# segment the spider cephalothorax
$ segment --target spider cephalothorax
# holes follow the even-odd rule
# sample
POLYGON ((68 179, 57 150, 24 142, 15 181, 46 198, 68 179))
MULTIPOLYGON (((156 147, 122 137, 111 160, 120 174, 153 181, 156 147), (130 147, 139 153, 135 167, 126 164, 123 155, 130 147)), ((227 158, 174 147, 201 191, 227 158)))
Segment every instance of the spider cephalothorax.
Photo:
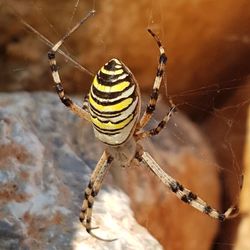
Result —
POLYGON ((48 54, 51 69, 57 92, 63 104, 80 117, 90 122, 93 126, 96 137, 101 141, 107 145, 91 176, 88 186, 85 190, 85 197, 82 206, 80 216, 80 220, 83 225, 90 234, 98 239, 106 241, 111 241, 115 239, 104 239, 93 234, 91 225, 92 211, 94 200, 100 189, 104 178, 110 167, 118 166, 127 167, 134 160, 142 164, 151 170, 179 199, 200 211, 214 218, 222 221, 234 215, 235 207, 231 206, 226 212, 222 213, 213 208, 195 194, 181 185, 180 183, 163 171, 155 161, 137 142, 143 138, 156 135, 163 129, 175 110, 175 106, 170 98, 170 110, 162 120, 156 127, 149 130, 142 130, 151 118, 155 108, 167 58, 163 47, 159 39, 150 29, 148 30, 155 40, 159 48, 160 54, 156 75, 151 96, 144 114, 140 118, 141 98, 138 84, 130 70, 119 59, 112 59, 99 70, 92 83, 88 97, 85 101, 83 107, 78 106, 69 97, 65 96, 64 91, 59 75, 55 58, 55 54, 66 38, 67 38, 83 23, 95 12, 91 11, 58 42, 52 48, 48 54))

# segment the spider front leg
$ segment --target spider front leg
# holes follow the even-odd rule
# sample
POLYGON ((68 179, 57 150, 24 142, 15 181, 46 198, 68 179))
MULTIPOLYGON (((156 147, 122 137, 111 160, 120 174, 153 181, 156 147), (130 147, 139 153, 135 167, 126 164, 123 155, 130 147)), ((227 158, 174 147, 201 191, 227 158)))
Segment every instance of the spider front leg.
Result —
POLYGON ((104 152, 96 167, 91 176, 90 181, 87 188, 85 190, 85 197, 82 206, 79 218, 81 223, 85 227, 87 232, 94 237, 100 240, 107 241, 109 242, 117 239, 104 239, 94 234, 93 234, 92 230, 97 228, 93 228, 91 227, 92 215, 92 210, 94 202, 94 200, 98 193, 100 189, 103 182, 103 180, 108 171, 112 161, 113 161, 113 157, 108 155, 105 151, 104 152))
POLYGON ((90 114, 85 110, 84 110, 79 106, 72 101, 69 97, 65 95, 62 83, 61 82, 55 57, 56 53, 60 47, 69 36, 76 30, 91 16, 95 13, 94 11, 90 11, 87 15, 68 32, 63 38, 54 45, 48 53, 48 57, 52 74, 56 89, 56 91, 59 97, 63 104, 80 117, 90 121, 90 114))
POLYGON ((150 120, 155 109, 156 104, 158 99, 160 85, 163 77, 164 72, 167 59, 164 48, 163 47, 158 37, 149 29, 148 30, 148 31, 153 37, 157 43, 160 51, 159 64, 158 64, 156 76, 154 82, 152 93, 148 104, 146 110, 143 115, 139 123, 138 130, 144 127, 148 122, 150 120))
POLYGON ((50 63, 50 67, 52 72, 52 76, 55 84, 57 94, 64 105, 69 108, 72 112, 76 114, 80 117, 85 119, 86 120, 90 121, 90 116, 88 112, 84 110, 79 106, 75 103, 69 97, 65 95, 62 83, 61 82, 58 71, 58 69, 55 58, 55 51, 53 51, 53 47, 52 49, 48 54, 49 61, 50 63))
POLYGON ((223 221, 226 219, 234 217, 238 214, 236 212, 237 210, 236 206, 232 206, 227 209, 224 213, 219 212, 215 209, 213 208, 204 201, 199 197, 188 189, 184 187, 173 178, 163 171, 160 167, 148 153, 141 151, 143 152, 138 152, 135 157, 138 161, 143 163, 162 181, 179 199, 195 208, 200 211, 208 215, 213 218, 223 221))

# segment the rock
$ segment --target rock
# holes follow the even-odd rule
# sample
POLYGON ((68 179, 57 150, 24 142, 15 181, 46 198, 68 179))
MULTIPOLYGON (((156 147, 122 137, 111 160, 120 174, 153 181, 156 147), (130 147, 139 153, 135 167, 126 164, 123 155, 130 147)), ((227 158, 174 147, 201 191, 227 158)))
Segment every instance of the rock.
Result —
MULTIPOLYGON (((94 206, 94 223, 100 226, 97 234, 110 238, 119 237, 118 241, 105 244, 94 239, 87 234, 78 221, 78 216, 83 196, 82 190, 86 187, 90 173, 100 156, 103 149, 102 145, 95 140, 91 127, 85 121, 81 121, 64 108, 56 95, 43 92, 30 94, 26 93, 6 94, 1 94, 0 98, 1 168, 0 176, 1 184, 1 214, 2 230, 7 231, 10 239, 6 241, 6 236, 1 244, 16 244, 29 249, 35 248, 47 249, 52 246, 62 249, 86 247, 95 245, 95 249, 113 249, 161 249, 160 245, 143 229, 134 222, 131 212, 128 207, 129 203, 127 196, 121 191, 114 187, 115 182, 131 196, 131 205, 139 222, 148 228, 159 239, 166 249, 195 249, 202 244, 204 250, 210 249, 218 228, 218 222, 212 219, 179 201, 163 184, 142 167, 134 166, 127 169, 112 169, 114 180, 109 176, 105 179, 110 184, 102 189, 94 206)), ((163 168, 189 188, 200 195, 212 205, 219 209, 219 185, 216 165, 208 146, 197 129, 180 114, 176 114, 166 130, 152 141, 142 143, 163 168)), ((158 112, 162 113, 167 110, 165 105, 159 107, 158 112)))
POLYGON ((133 213, 129 207, 129 198, 120 190, 105 186, 100 193, 94 207, 94 223, 100 227, 95 233, 105 238, 118 238, 118 240, 110 243, 105 243, 95 239, 87 233, 80 223, 78 218, 83 196, 83 189, 87 186, 91 170, 100 156, 102 147, 92 142, 94 139, 91 127, 77 118, 65 109, 56 95, 43 92, 35 94, 22 93, 12 94, 0 94, 0 249, 100 249, 163 249, 160 245, 142 226, 138 225, 133 217, 133 213), (89 160, 91 150, 96 158, 95 162, 89 160), (83 143, 84 147, 79 149, 79 140, 83 143))

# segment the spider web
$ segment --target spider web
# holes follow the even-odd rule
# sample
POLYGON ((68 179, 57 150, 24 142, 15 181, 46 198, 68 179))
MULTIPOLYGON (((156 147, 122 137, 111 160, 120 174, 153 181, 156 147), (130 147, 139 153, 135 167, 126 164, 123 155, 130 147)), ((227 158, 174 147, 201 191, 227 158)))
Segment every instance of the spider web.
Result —
MULTIPOLYGON (((218 161, 218 172, 222 172, 226 180, 224 184, 225 192, 231 193, 229 200, 236 196, 241 183, 240 177, 242 173, 242 156, 245 134, 245 114, 250 101, 250 82, 249 71, 238 75, 228 69, 226 78, 221 80, 219 76, 213 80, 204 80, 195 85, 181 89, 174 88, 172 84, 175 81, 171 75, 171 65, 167 70, 168 78, 168 85, 166 77, 161 88, 161 99, 166 99, 170 96, 178 107, 179 111, 184 112, 191 118, 208 137, 215 150, 218 161), (211 137, 211 129, 216 128, 219 132, 211 137), (237 143, 234 141, 237 136, 237 143), (234 183, 231 188, 232 181, 234 183)), ((43 10, 43 0, 35 1, 36 0, 27 2, 39 18, 39 22, 47 23, 48 38, 52 33, 53 41, 59 39, 64 32, 68 30, 77 22, 76 17, 78 12, 83 12, 82 1, 78 0, 74 0, 70 1, 71 8, 64 20, 64 31, 58 31, 58 25, 51 22, 49 14, 43 10)), ((167 51, 172 49, 168 39, 168 34, 164 25, 166 22, 166 15, 162 3, 151 0, 147 6, 147 22, 145 22, 145 29, 149 27, 159 34, 164 45, 167 44, 167 51)), ((223 235, 214 242, 213 249, 230 249, 234 246, 229 237, 223 235)), ((102 51, 109 55, 112 51, 104 38, 104 34, 95 37, 102 51)), ((176 126, 170 131, 182 144, 188 144, 185 140, 185 136, 180 133, 176 126)), ((63 50, 73 58, 76 53, 73 48, 66 45, 63 50)), ((89 9, 96 9, 98 4, 94 0, 90 0, 87 5, 89 9)), ((241 39, 242 44, 249 46, 249 38, 241 39)), ((236 41, 239 37, 230 36, 226 38, 232 42, 236 41)), ((203 156, 200 157, 205 161, 208 160, 203 156)), ((158 116, 155 121, 159 121, 158 116)), ((43 34, 43 31, 38 30, 43 34)))

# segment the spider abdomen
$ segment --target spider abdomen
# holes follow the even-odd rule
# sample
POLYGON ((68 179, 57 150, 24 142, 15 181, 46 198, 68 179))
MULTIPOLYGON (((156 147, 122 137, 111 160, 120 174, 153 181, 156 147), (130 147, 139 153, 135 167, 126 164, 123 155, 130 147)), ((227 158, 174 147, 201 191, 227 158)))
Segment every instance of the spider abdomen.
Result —
POLYGON ((122 144, 128 139, 134 130, 136 122, 138 118, 140 102, 138 93, 139 89, 134 77, 127 67, 117 59, 112 59, 99 70, 92 83, 89 95, 89 109, 95 134, 98 139, 107 144, 115 146, 122 144))

